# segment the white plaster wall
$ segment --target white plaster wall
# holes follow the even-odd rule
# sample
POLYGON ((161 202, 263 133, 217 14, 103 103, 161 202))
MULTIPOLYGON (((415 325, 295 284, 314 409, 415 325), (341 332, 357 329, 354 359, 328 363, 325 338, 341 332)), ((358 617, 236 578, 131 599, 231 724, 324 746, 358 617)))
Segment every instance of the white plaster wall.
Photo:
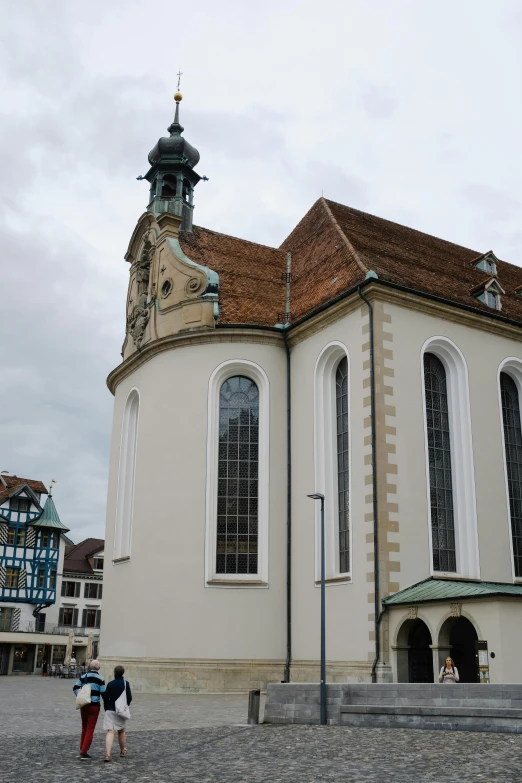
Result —
MULTIPOLYGON (((501 653, 499 662, 497 664, 497 655, 494 660, 490 660, 490 672, 499 667, 502 677, 500 681, 508 683, 515 682, 522 682, 522 668, 520 660, 520 651, 522 647, 522 603, 518 601, 506 600, 499 604, 499 612, 498 616, 499 634, 497 645, 501 653)), ((489 650, 495 650, 490 644, 489 650)))
POLYGON ((222 343, 184 347, 157 355, 124 380, 116 389, 108 498, 102 634, 104 655, 164 658, 283 659, 285 654, 286 507, 286 362, 283 348, 260 344, 222 343), (205 586, 204 560, 205 540, 205 501, 208 385, 211 374, 224 360, 245 359, 258 363, 268 375, 270 386, 270 498, 269 521, 269 588, 222 588, 205 586), (129 562, 112 564, 120 435, 125 401, 132 387, 139 388, 140 397, 131 557, 129 562))
POLYGON ((439 335, 449 338, 459 347, 466 361, 469 377, 480 567, 480 579, 488 581, 512 581, 513 575, 510 548, 510 530, 506 492, 502 435, 502 422, 498 390, 498 367, 505 358, 511 356, 522 358, 522 343, 517 341, 386 303, 384 310, 392 315, 392 323, 386 326, 392 332, 396 391, 395 395, 397 438, 399 526, 401 571, 397 574, 401 589, 428 577, 431 567, 429 552, 428 509, 421 362, 421 348, 428 338, 439 335))
MULTIPOLYGON (((368 594, 373 588, 367 581, 365 506, 364 501, 367 490, 365 482, 363 418, 369 412, 363 408, 363 359, 362 344, 368 340, 362 333, 363 324, 367 322, 367 316, 358 309, 292 348, 292 518, 292 564, 293 660, 318 660, 320 656, 320 590, 315 585, 315 519, 314 502, 306 497, 315 491, 314 448, 314 376, 316 362, 323 349, 331 342, 338 341, 346 345, 350 360, 350 381, 351 473, 352 583, 331 584, 326 587, 326 639, 327 659, 331 661, 368 661, 373 655, 373 645, 369 641, 369 632, 374 626, 368 622, 368 613, 373 610, 368 603, 368 594)), ((326 497, 325 504, 332 500, 326 497)))

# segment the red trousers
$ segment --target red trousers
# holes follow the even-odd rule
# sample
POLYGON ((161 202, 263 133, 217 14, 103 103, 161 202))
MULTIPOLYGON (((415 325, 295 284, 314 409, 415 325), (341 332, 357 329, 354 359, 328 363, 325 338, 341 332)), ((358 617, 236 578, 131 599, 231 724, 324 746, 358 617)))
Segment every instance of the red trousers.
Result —
POLYGON ((80 749, 80 754, 86 754, 91 746, 94 732, 100 711, 100 704, 88 704, 81 708, 82 729, 80 749))

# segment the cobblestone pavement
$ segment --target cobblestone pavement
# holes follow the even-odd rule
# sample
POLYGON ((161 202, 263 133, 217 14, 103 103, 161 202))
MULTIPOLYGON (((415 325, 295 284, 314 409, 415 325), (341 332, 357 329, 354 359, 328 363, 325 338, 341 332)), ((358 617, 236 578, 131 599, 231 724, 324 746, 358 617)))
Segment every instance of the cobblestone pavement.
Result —
POLYGON ((0 783, 97 783, 103 781, 122 783, 168 783, 182 781, 204 783, 358 783, 450 783, 522 783, 522 735, 312 726, 269 726, 249 727, 237 724, 238 714, 244 722, 246 695, 222 696, 137 696, 128 736, 129 757, 121 760, 116 753, 111 764, 103 764, 103 732, 98 728, 92 748, 93 761, 83 762, 78 759, 79 719, 68 699, 69 682, 49 682, 49 690, 36 683, 36 678, 0 678, 0 783), (173 721, 171 728, 156 728, 153 718, 166 710, 173 721), (221 721, 221 725, 208 725, 208 705, 214 721, 221 721), (178 716, 185 715, 185 726, 181 728, 178 716))
MULTIPOLYGON (((22 677, 0 677, 0 738, 7 736, 14 738, 24 735, 59 735, 73 731, 79 719, 75 710, 73 688, 75 680, 36 677, 32 676, 22 677), (35 714, 37 710, 40 714, 35 721, 35 714)), ((226 694, 212 695, 200 694, 162 695, 134 693, 132 707, 132 727, 134 731, 210 726, 220 726, 245 724, 247 719, 248 694, 226 694)))

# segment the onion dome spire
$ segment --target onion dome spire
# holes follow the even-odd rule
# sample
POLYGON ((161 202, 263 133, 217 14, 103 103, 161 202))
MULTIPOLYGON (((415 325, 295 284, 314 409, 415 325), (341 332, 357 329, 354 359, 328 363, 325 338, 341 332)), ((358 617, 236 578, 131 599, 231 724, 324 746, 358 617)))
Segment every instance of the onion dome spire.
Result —
POLYGON ((148 159, 151 167, 145 176, 151 185, 148 209, 156 216, 168 212, 182 218, 179 230, 192 231, 193 197, 194 189, 201 177, 194 169, 200 158, 199 152, 182 135, 184 129, 180 122, 180 103, 182 99, 178 81, 178 88, 174 96, 176 106, 174 120, 168 129, 170 136, 160 138, 149 154, 148 159))
POLYGON ((181 136, 184 130, 179 120, 179 106, 182 99, 182 94, 176 91, 174 98, 176 105, 174 122, 167 129, 171 137, 164 137, 160 138, 148 157, 150 165, 153 165, 159 162, 164 158, 175 158, 186 163, 189 167, 194 168, 199 161, 200 157, 198 150, 191 145, 186 139, 181 136))

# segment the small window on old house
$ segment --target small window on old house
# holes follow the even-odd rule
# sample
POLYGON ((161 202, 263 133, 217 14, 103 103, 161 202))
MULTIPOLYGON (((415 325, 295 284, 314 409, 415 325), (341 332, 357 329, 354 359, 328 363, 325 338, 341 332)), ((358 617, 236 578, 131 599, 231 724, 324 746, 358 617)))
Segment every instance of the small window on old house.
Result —
POLYGON ((14 511, 25 512, 29 511, 30 506, 30 502, 28 498, 20 497, 11 498, 10 505, 11 510, 14 511))
POLYGON ((5 587, 13 589, 18 587, 20 569, 18 568, 11 567, 6 569, 5 587))
POLYGON ((474 263, 475 267, 480 270, 485 272, 490 275, 497 275, 497 261, 496 257, 493 252, 490 251, 480 258, 474 263))

